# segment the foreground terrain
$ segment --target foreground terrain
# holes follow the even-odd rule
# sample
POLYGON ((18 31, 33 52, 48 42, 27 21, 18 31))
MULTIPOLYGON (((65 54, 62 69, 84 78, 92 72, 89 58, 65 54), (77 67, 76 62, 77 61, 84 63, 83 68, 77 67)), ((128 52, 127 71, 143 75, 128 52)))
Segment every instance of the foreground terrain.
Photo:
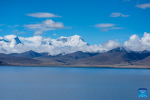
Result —
POLYGON ((119 47, 103 53, 94 53, 82 52, 80 51, 69 54, 63 55, 61 54, 53 56, 49 55, 47 54, 49 53, 39 53, 32 51, 30 51, 18 54, 19 53, 5 54, 1 53, 0 56, 0 65, 3 66, 59 66, 82 67, 108 67, 127 68, 150 68, 150 52, 145 50, 146 51, 139 52, 129 51, 122 47, 119 47))

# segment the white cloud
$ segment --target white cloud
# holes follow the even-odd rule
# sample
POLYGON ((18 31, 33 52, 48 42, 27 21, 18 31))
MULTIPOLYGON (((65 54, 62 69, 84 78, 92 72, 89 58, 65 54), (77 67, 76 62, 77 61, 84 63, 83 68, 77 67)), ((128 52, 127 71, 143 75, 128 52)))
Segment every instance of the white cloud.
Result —
POLYGON ((124 27, 111 27, 108 29, 124 29, 124 27))
POLYGON ((121 13, 111 13, 110 17, 120 17, 121 15, 121 13))
POLYGON ((58 17, 62 17, 57 15, 56 15, 52 13, 39 12, 37 13, 25 14, 28 16, 40 18, 47 18, 58 17))
POLYGON ((19 27, 19 25, 12 25, 14 26, 6 25, 9 27, 19 27))
POLYGON ((108 31, 108 28, 102 28, 99 30, 104 31, 108 31))
POLYGON ((110 29, 123 29, 123 27, 115 27, 116 24, 106 23, 100 23, 102 24, 97 24, 93 27, 97 27, 101 29, 101 31, 108 31, 110 29))
POLYGON ((141 38, 141 42, 143 45, 150 46, 150 33, 144 32, 144 36, 141 38))
POLYGON ((5 38, 4 39, 11 41, 12 40, 18 36, 14 35, 7 35, 3 37, 5 38))
POLYGON ((64 27, 63 23, 61 22, 54 22, 53 20, 49 19, 46 20, 42 22, 43 26, 51 28, 59 29, 63 29, 64 27))
POLYGON ((121 46, 121 44, 117 41, 109 40, 108 42, 104 43, 103 43, 105 48, 110 49, 108 50, 116 48, 117 47, 121 46))
POLYGON ((13 33, 16 34, 23 34, 27 32, 17 30, 13 30, 13 33))
POLYGON ((35 31, 34 35, 38 35, 43 33, 43 31, 41 30, 37 30, 39 31, 35 31))
POLYGON ((131 15, 127 15, 121 14, 121 17, 129 17, 131 15))
POLYGON ((55 36, 56 36, 56 34, 52 34, 55 36))
POLYGON ((63 23, 61 22, 55 22, 51 19, 46 19, 46 20, 42 22, 37 24, 33 24, 25 25, 23 26, 27 28, 35 31, 34 34, 37 35, 42 34, 44 30, 45 31, 53 30, 60 29, 64 29, 65 27, 63 23))
POLYGON ((129 40, 124 42, 124 45, 132 50, 136 50, 138 49, 136 48, 141 49, 140 47, 142 46, 140 38, 136 35, 132 35, 129 40))
POLYGON ((25 43, 28 43, 31 44, 29 43, 34 44, 37 46, 37 45, 41 45, 43 38, 42 36, 35 36, 31 37, 23 38, 25 37, 19 37, 19 39, 25 43))
POLYGON ((41 24, 30 24, 28 25, 24 25, 24 27, 26 27, 30 29, 38 29, 42 28, 41 24))
MULTIPOLYGON (((4 39, 10 42, 5 42, 7 43, 3 46, 5 47, 5 46, 11 47, 9 49, 13 48, 17 43, 18 45, 17 41, 18 42, 16 39, 17 36, 15 35, 8 35, 4 36, 4 39), (6 45, 6 44, 7 44, 8 45, 6 45)), ((9 48, 5 48, 3 49, 7 49, 9 48)), ((4 41, 3 40, 3 42, 4 42, 4 41)))
POLYGON ((116 24, 107 23, 104 23, 100 24, 96 24, 95 27, 101 27, 99 28, 104 27, 111 27, 115 25, 116 24))
POLYGON ((124 45, 130 49, 136 51, 149 50, 150 50, 150 33, 144 32, 144 36, 140 39, 138 35, 132 35, 129 39, 129 40, 124 42, 124 45))
POLYGON ((127 15, 120 13, 111 13, 110 17, 129 17, 131 15, 127 15))
POLYGON ((147 4, 137 4, 136 7, 144 9, 149 8, 150 8, 150 3, 145 3, 147 4))

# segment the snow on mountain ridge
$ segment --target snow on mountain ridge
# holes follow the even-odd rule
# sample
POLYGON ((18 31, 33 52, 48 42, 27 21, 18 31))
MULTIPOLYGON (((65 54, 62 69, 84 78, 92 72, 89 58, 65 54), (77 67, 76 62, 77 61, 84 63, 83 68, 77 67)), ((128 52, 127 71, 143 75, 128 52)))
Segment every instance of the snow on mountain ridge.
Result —
MULTIPOLYGON (((88 45, 81 36, 77 35, 72 36, 68 37, 61 36, 60 38, 56 39, 51 39, 50 37, 36 36, 24 38, 25 37, 18 37, 14 35, 8 35, 4 37, 4 39, 9 41, 8 43, 4 41, 1 43, 2 45, 1 47, 7 51, 9 53, 20 53, 25 52, 31 50, 41 53, 42 52, 47 52, 51 55, 55 55, 63 53, 67 54, 68 53, 72 53, 77 51, 90 52, 102 52, 110 50, 110 49, 101 44, 97 45, 88 45)), ((1 49, 0 52, 2 51, 1 49)), ((111 42, 110 40, 109 42, 111 42)))
POLYGON ((67 37, 61 36, 61 37, 56 40, 58 41, 62 41, 63 43, 67 42, 67 37))
MULTIPOLYGON (((46 52, 48 52, 50 56, 51 55, 55 55, 64 53, 65 54, 72 53, 77 51, 88 52, 92 52, 92 53, 96 52, 100 52, 100 53, 109 51, 110 50, 114 50, 130 52, 136 52, 131 50, 130 50, 128 46, 124 45, 122 45, 117 41, 110 40, 107 42, 103 44, 96 45, 89 45, 85 42, 81 36, 77 35, 72 36, 68 37, 66 37, 62 36, 56 39, 52 39, 49 37, 38 36, 28 37, 18 37, 14 35, 7 35, 3 37, 0 37, 0 53, 21 53, 26 52, 32 50, 39 53, 46 52), (116 49, 113 49, 114 48, 116 49)), ((142 53, 144 53, 143 51, 142 53)))
POLYGON ((122 46, 118 46, 120 47, 115 48, 109 51, 121 51, 130 52, 134 52, 132 50, 128 49, 129 48, 122 46))
POLYGON ((65 46, 78 46, 87 45, 87 44, 83 39, 82 37, 78 35, 76 35, 69 37, 65 37, 63 36, 57 39, 57 41, 62 41, 63 42, 65 46))
POLYGON ((6 35, 8 36, 3 37, 5 38, 1 37, 0 38, 1 43, 0 44, 3 44, 8 45, 13 48, 15 46, 18 44, 22 43, 21 42, 17 36, 13 35, 6 35))

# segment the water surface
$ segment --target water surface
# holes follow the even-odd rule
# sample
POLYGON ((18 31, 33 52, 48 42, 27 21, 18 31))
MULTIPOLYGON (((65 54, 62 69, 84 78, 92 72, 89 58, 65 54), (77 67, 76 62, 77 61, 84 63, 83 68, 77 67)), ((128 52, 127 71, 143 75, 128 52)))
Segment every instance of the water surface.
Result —
POLYGON ((129 69, 97 68, 78 68, 56 67, 0 67, 0 100, 150 100, 150 69, 129 69), (146 98, 139 98, 138 95, 138 89, 140 88, 147 88, 148 92, 148 97, 146 98))

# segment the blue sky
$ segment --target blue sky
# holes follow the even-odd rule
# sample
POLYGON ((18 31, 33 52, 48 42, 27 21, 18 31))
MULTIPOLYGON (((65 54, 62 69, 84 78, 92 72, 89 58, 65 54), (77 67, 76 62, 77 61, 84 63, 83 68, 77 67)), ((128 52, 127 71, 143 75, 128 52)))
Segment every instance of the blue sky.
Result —
POLYGON ((40 24, 45 21, 51 19, 55 23, 60 22, 65 26, 59 28, 53 27, 54 30, 50 30, 44 31, 37 35, 41 35, 45 37, 57 38, 61 36, 66 36, 68 37, 74 35, 80 35, 84 40, 90 44, 100 44, 109 40, 114 40, 118 39, 118 40, 122 45, 124 41, 128 40, 131 35, 135 34, 142 38, 144 32, 150 32, 150 1, 148 0, 2 0, 0 2, 0 13, 1 11, 0 20, 0 36, 3 36, 13 34, 24 37, 29 37, 35 35, 34 33, 40 29, 32 29, 26 26, 27 25, 40 24), (28 15, 37 13, 50 13, 56 15, 53 17, 41 18, 30 16, 28 15))

